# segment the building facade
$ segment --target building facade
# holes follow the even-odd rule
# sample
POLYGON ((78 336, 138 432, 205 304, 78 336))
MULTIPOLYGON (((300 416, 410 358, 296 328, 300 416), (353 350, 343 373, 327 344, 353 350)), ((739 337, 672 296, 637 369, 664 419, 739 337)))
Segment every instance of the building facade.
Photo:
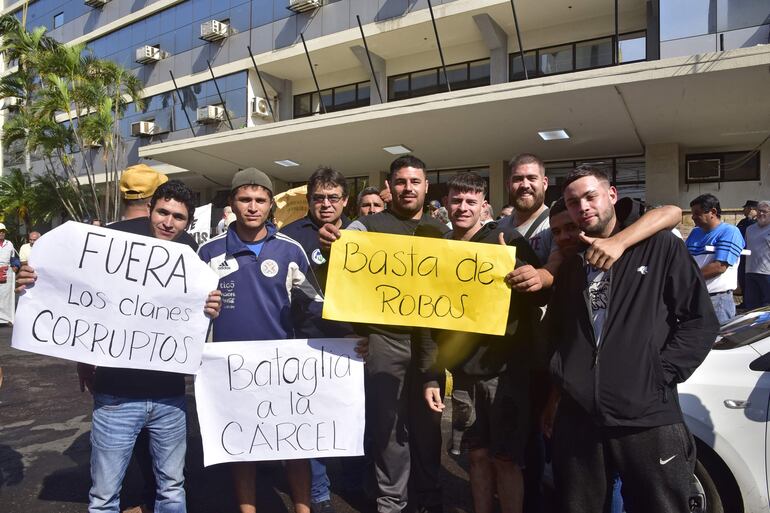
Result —
MULTIPOLYGON (((127 144, 127 165, 144 161, 182 179, 200 193, 200 200, 222 207, 231 176, 240 168, 255 166, 273 176, 279 190, 304 181, 319 164, 335 167, 349 177, 354 192, 368 185, 381 185, 390 160, 407 150, 425 160, 430 170, 431 198, 441 198, 447 179, 459 170, 474 169, 489 180, 491 205, 497 210, 508 200, 504 180, 507 159, 520 152, 533 152, 546 159, 552 200, 560 193, 560 182, 577 163, 593 163, 608 170, 621 193, 651 202, 684 205, 703 192, 717 193, 725 207, 739 207, 745 199, 770 199, 770 4, 765 0, 581 0, 401 0, 38 0, 27 3, 27 26, 44 26, 61 42, 86 42, 96 56, 115 60, 136 73, 145 84, 146 106, 140 111, 130 107, 120 127, 127 144)), ((20 12, 23 2, 4 1, 5 12, 20 12)), ((5 154, 4 166, 14 165, 5 154)))

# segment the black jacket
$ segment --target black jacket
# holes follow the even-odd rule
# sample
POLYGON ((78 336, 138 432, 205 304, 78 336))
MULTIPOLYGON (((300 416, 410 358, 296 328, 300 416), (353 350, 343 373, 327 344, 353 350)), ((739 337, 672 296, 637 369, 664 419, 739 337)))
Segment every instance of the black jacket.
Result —
POLYGON ((682 422, 682 417, 675 385, 687 379, 703 360, 714 343, 719 327, 702 275, 681 240, 665 230, 630 248, 614 265, 609 272, 610 287, 608 308, 600 345, 596 346, 588 301, 586 273, 581 255, 577 255, 564 262, 556 278, 556 285, 547 313, 550 342, 554 351, 551 361, 551 371, 557 385, 593 417, 597 425, 650 427, 682 422))
MULTIPOLYGON (((522 294, 512 291, 507 321, 506 332, 504 336, 443 330, 435 330, 433 345, 429 339, 420 348, 420 368, 425 382, 435 386, 444 374, 444 369, 448 369, 454 373, 482 379, 497 376, 509 369, 526 372, 529 368, 533 339, 533 327, 540 317, 540 309, 535 305, 545 303, 546 292, 533 294, 522 294)), ((485 223, 469 242, 498 244, 499 233, 503 232, 507 245, 516 247, 516 267, 524 265, 538 265, 538 258, 526 240, 512 226, 502 227, 495 222, 485 223)), ((451 232, 444 236, 451 239, 451 232)))

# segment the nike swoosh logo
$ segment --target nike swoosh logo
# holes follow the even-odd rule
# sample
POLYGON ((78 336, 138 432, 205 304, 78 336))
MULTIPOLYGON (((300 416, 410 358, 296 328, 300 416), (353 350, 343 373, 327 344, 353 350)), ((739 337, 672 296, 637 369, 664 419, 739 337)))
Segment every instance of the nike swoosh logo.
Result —
POLYGON ((664 460, 663 458, 659 459, 659 463, 662 465, 665 465, 676 457, 676 455, 674 455, 669 458, 664 460))

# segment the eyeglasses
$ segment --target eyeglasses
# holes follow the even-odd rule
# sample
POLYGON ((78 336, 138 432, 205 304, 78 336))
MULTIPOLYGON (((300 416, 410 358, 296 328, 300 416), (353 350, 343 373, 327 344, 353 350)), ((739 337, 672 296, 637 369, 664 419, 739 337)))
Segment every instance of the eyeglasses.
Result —
POLYGON ((342 200, 342 196, 334 194, 332 195, 313 194, 310 199, 315 203, 322 203, 326 200, 328 200, 330 204, 336 204, 342 200))
POLYGON ((757 214, 764 214, 762 215, 770 214, 770 210, 759 210, 758 209, 757 214))

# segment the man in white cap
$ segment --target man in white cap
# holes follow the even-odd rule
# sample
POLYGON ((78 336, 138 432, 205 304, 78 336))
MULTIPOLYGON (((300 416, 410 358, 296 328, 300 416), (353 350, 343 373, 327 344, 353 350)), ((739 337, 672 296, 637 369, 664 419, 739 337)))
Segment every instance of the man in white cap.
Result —
POLYGON ((15 281, 15 275, 20 265, 17 254, 11 241, 6 240, 7 229, 3 223, 0 223, 0 324, 5 325, 12 325, 14 321, 15 301, 14 291, 15 281))

